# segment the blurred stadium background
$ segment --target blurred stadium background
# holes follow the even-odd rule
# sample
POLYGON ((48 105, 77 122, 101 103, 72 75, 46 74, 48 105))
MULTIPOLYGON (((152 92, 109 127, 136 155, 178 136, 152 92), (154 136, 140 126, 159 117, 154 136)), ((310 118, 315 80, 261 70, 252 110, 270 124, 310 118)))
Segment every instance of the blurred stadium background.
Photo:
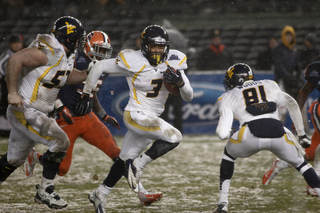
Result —
POLYGON ((0 53, 8 47, 7 39, 13 33, 18 33, 24 36, 26 45, 35 38, 38 33, 50 33, 54 21, 60 16, 69 15, 76 17, 83 23, 87 32, 98 29, 107 32, 111 39, 114 50, 114 56, 124 45, 133 41, 148 24, 163 24, 164 20, 168 20, 171 24, 185 34, 189 40, 189 49, 188 54, 189 70, 195 69, 195 55, 203 48, 207 46, 210 40, 209 33, 214 29, 220 29, 222 42, 232 49, 236 62, 245 61, 254 68, 258 52, 265 49, 267 37, 273 34, 280 38, 280 32, 285 25, 292 25, 296 30, 298 50, 302 48, 305 35, 311 33, 320 34, 319 14, 320 4, 318 0, 301 1, 297 0, 195 0, 177 0, 173 1, 165 0, 160 1, 152 0, 94 0, 90 1, 80 0, 2 0, 0 10, 0 53))

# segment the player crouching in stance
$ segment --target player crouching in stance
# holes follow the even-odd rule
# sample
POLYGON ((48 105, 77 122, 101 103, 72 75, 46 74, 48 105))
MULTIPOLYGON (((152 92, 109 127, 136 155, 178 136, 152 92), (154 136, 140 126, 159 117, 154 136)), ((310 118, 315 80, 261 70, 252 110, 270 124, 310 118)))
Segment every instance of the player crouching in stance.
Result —
MULTIPOLYGON (((97 115, 104 121, 119 129, 121 129, 116 119, 108 115, 107 114, 100 104, 97 94, 101 85, 106 76, 107 75, 102 75, 89 95, 93 97, 90 98, 89 107, 86 114, 81 116, 77 115, 74 109, 83 90, 84 82, 74 85, 64 85, 59 92, 55 105, 57 116, 56 120, 58 124, 64 131, 67 135, 70 141, 70 145, 64 158, 59 167, 58 175, 63 176, 69 171, 72 161, 73 148, 78 137, 82 137, 86 141, 102 151, 114 161, 119 157, 120 149, 117 145, 110 131, 99 119, 97 115)), ((84 47, 84 52, 78 52, 78 56, 75 62, 75 67, 80 70, 87 70, 89 63, 94 60, 101 60, 110 58, 112 54, 112 46, 108 35, 101 31, 93 31, 88 33, 84 47)), ((43 155, 34 150, 32 150, 29 154, 24 164, 24 171, 27 177, 31 177, 36 163, 43 164, 43 155)), ((146 205, 150 204, 161 197, 161 193, 152 194, 145 190, 141 183, 139 184, 141 191, 139 198, 142 205, 146 205)), ((127 173, 123 174, 127 177, 127 173)))
POLYGON ((251 156, 262 150, 268 150, 277 156, 290 164, 302 174, 306 181, 316 192, 320 197, 320 180, 311 165, 307 163, 303 156, 297 149, 301 149, 293 134, 288 129, 284 127, 278 116, 278 106, 286 106, 295 125, 299 138, 300 143, 308 143, 310 146, 310 141, 305 134, 302 118, 297 102, 285 92, 281 91, 278 85, 274 81, 266 80, 255 81, 253 72, 249 66, 240 62, 230 67, 226 73, 224 81, 226 92, 218 98, 218 108, 220 115, 219 122, 216 131, 220 139, 229 139, 225 148, 220 167, 220 197, 217 209, 213 212, 226 213, 228 210, 228 198, 230 183, 233 174, 235 161, 238 157, 242 158, 246 158, 251 156), (232 133, 231 129, 234 118, 238 119, 241 127, 237 132, 232 133))
POLYGON ((35 40, 25 49, 12 55, 8 60, 7 71, 8 100, 9 106, 7 110, 7 116, 13 128, 10 135, 9 140, 8 151, 0 160, 0 185, 18 167, 22 165, 29 153, 37 143, 41 143, 49 147, 43 156, 43 176, 41 184, 36 186, 37 192, 34 200, 39 203, 44 204, 51 208, 55 208, 59 209, 67 206, 67 202, 60 198, 58 194, 54 192, 54 188, 53 181, 57 173, 60 164, 65 155, 69 145, 69 140, 67 136, 54 119, 48 117, 48 113, 52 111, 54 107, 54 102, 61 87, 65 84, 74 84, 82 82, 86 79, 86 72, 81 72, 73 68, 74 60, 74 53, 75 48, 83 48, 85 33, 82 24, 75 18, 68 16, 64 16, 55 21, 51 35, 45 34, 39 34, 35 40))
MULTIPOLYGON (((307 161, 313 161, 314 168, 318 176, 320 175, 320 123, 319 119, 320 111, 319 104, 320 96, 317 101, 316 101, 310 106, 309 113, 311 113, 311 117, 312 123, 315 129, 311 139, 311 145, 308 147, 303 147, 305 152, 305 157, 307 161)), ((320 87, 318 83, 320 80, 320 61, 316 61, 308 65, 305 72, 305 77, 306 81, 302 87, 296 99, 301 111, 306 103, 307 96, 312 93, 315 89, 319 91, 320 87)), ((277 158, 278 159, 274 159, 270 168, 264 175, 262 181, 263 185, 267 185, 271 182, 273 178, 283 170, 292 167, 288 163, 284 161, 277 158)), ((307 194, 310 194, 312 196, 317 196, 317 193, 309 186, 307 186, 307 194)))
MULTIPOLYGON (((125 74, 130 91, 130 97, 123 116, 124 122, 128 130, 124 138, 119 159, 114 162, 107 177, 100 186, 89 195, 89 198, 98 213, 105 212, 105 200, 107 195, 111 192, 115 185, 120 180, 127 167, 128 173, 128 181, 129 185, 134 192, 140 193, 139 183, 143 169, 151 162, 177 147, 182 140, 182 135, 180 131, 159 117, 163 111, 168 94, 168 90, 164 87, 164 81, 174 85, 178 86, 182 98, 187 101, 191 101, 193 97, 193 90, 186 75, 183 70, 187 68, 186 57, 181 51, 169 49, 169 37, 166 31, 161 27, 157 25, 150 25, 144 29, 141 35, 141 50, 122 50, 115 59, 109 59, 96 62, 93 66, 88 76, 83 92, 89 94, 98 77, 103 73, 118 73, 125 74), (168 65, 180 70, 176 73, 168 73, 164 74, 168 65), (150 143, 152 143, 151 147, 145 152, 141 154, 150 143)), ((78 107, 79 111, 86 111, 88 95, 85 95, 80 101, 78 107)))

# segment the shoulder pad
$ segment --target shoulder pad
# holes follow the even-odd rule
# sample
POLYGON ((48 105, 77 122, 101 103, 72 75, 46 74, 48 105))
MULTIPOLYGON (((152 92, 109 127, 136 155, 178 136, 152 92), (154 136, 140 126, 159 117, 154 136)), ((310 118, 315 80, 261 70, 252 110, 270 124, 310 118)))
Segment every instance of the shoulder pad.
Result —
POLYGON ((139 70, 148 63, 147 59, 144 57, 140 50, 136 50, 126 49, 127 50, 122 50, 118 55, 116 59, 116 61, 117 65, 126 70, 133 71, 139 70))
POLYGON ((35 47, 42 51, 46 52, 47 55, 51 53, 52 57, 54 54, 54 52, 62 48, 61 44, 56 40, 54 36, 46 34, 38 34, 36 38, 29 46, 30 47, 35 47))
POLYGON ((177 69, 179 69, 184 70, 188 68, 187 63, 187 58, 185 54, 177 50, 172 50, 170 49, 168 54, 167 61, 169 65, 177 69))

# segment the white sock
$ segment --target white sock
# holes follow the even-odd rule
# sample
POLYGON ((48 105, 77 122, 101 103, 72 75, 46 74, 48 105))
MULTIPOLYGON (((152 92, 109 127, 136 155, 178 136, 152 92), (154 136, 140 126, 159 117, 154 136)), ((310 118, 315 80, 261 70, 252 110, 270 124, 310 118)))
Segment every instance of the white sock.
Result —
POLYGON ((141 183, 141 181, 139 181, 139 191, 145 194, 149 194, 149 192, 145 189, 141 183))
POLYGON ((230 178, 229 180, 225 180, 222 184, 222 186, 220 192, 219 204, 223 203, 223 202, 228 204, 228 194, 230 186, 230 178))
POLYGON ((46 188, 50 185, 54 185, 53 182, 53 180, 47 179, 43 177, 42 176, 41 187, 45 189, 46 188))
POLYGON ((142 155, 134 160, 135 166, 142 170, 144 168, 145 168, 148 163, 152 162, 152 159, 148 156, 146 154, 142 154, 142 155))
POLYGON ((317 193, 318 197, 320 197, 320 188, 313 188, 316 193, 317 193))
POLYGON ((107 195, 110 193, 113 188, 108 187, 103 184, 101 184, 98 188, 98 189, 102 194, 107 195))
POLYGON ((280 171, 290 167, 292 166, 288 163, 282 160, 281 160, 277 162, 277 166, 279 170, 280 171))

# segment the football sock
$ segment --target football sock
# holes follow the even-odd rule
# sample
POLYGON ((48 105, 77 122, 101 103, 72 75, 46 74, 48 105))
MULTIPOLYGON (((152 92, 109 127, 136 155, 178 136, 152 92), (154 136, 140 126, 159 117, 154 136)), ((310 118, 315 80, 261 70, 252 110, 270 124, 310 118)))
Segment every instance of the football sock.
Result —
POLYGON ((107 185, 101 184, 98 188, 98 190, 104 194, 104 195, 108 195, 111 191, 113 188, 109 187, 105 186, 107 185))
POLYGON ((310 164, 305 161, 300 165, 300 166, 296 168, 303 176, 307 183, 311 188, 320 188, 320 180, 318 176, 310 164))
POLYGON ((143 186, 141 183, 141 181, 139 181, 139 191, 145 194, 148 194, 148 192, 143 186))
POLYGON ((113 188, 116 183, 120 180, 126 169, 124 161, 120 158, 118 158, 114 163, 111 168, 108 175, 103 182, 103 184, 110 188, 113 188))
POLYGON ((228 203, 228 194, 230 186, 230 179, 226 180, 222 181, 224 182, 220 182, 220 188, 219 195, 220 195, 219 199, 219 203, 224 203, 222 202, 228 203))
POLYGON ((53 180, 58 172, 59 171, 59 167, 61 162, 63 158, 57 157, 55 156, 60 153, 58 153, 50 152, 49 150, 44 154, 43 159, 43 177, 47 178, 45 179, 49 179, 53 180))
POLYGON ((43 178, 42 176, 41 187, 45 189, 46 188, 50 185, 54 185, 53 182, 53 178, 52 180, 48 179, 47 180, 44 176, 43 178))
POLYGON ((281 160, 277 162, 277 166, 279 170, 280 171, 281 171, 287 168, 290 168, 292 166, 290 164, 282 160, 281 160))
POLYGON ((5 155, 4 154, 0 160, 0 182, 4 182, 7 178, 7 177, 11 175, 11 173, 13 173, 17 167, 10 165, 7 161, 7 152, 5 155))
POLYGON ((135 166, 136 166, 140 169, 142 170, 148 163, 152 162, 153 159, 144 153, 142 155, 134 160, 135 162, 135 166))
POLYGON ((152 145, 145 153, 145 154, 149 156, 154 160, 159 157, 162 156, 173 149, 179 145, 179 143, 172 143, 165 141, 159 139, 159 140, 154 141, 152 145))
POLYGON ((230 184, 231 179, 233 175, 234 169, 234 164, 235 158, 232 157, 225 149, 224 152, 224 154, 221 161, 220 168, 220 189, 219 193, 220 193, 219 203, 225 202, 228 203, 228 195, 230 184))

